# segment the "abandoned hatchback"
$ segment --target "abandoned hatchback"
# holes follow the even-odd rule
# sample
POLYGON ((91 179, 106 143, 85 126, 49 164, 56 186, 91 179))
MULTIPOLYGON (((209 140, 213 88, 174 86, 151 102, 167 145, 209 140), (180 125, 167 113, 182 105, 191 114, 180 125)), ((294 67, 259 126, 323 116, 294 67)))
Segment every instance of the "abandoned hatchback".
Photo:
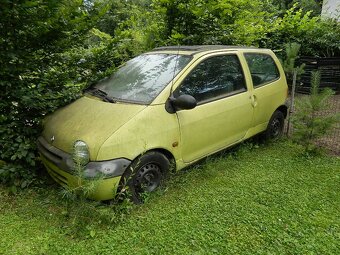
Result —
POLYGON ((275 138, 281 135, 287 111, 285 104, 287 93, 287 85, 283 70, 277 58, 271 50, 265 49, 224 46, 182 46, 156 48, 129 61, 111 76, 93 85, 84 91, 83 97, 57 111, 46 118, 42 135, 38 139, 38 147, 42 160, 51 176, 61 185, 75 187, 80 184, 80 180, 92 180, 100 178, 95 190, 91 193, 90 197, 97 200, 108 200, 114 198, 116 193, 127 186, 134 203, 142 202, 141 193, 155 191, 169 170, 171 164, 177 171, 204 157, 263 132, 267 138, 275 138), (82 179, 75 172, 75 164, 81 162, 82 168, 82 179))

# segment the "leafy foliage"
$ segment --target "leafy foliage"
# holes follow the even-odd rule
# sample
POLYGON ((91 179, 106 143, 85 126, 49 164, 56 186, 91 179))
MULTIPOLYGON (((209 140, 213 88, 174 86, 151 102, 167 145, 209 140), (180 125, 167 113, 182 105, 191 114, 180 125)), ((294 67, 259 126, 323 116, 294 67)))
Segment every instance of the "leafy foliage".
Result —
POLYGON ((321 137, 327 133, 332 127, 336 122, 340 120, 340 115, 328 114, 322 112, 328 108, 328 100, 334 92, 330 88, 323 89, 320 93, 319 89, 320 79, 320 72, 318 71, 312 73, 311 86, 311 94, 307 96, 302 98, 296 102, 296 111, 292 118, 294 130, 293 137, 294 141, 300 144, 304 147, 306 153, 315 152, 317 148, 315 144, 315 140, 321 137))
POLYGON ((2 182, 14 181, 22 177, 30 181, 33 177, 27 170, 34 167, 36 158, 35 149, 35 139, 40 131, 40 120, 46 114, 76 97, 77 87, 67 85, 68 81, 68 73, 64 72, 65 64, 61 62, 58 56, 72 41, 76 42, 80 40, 80 35, 88 29, 85 25, 88 17, 79 1, 65 1, 61 2, 53 1, 46 2, 36 1, 7 1, 2 3, 1 28, 1 68, 0 73, 2 78, 0 82, 1 91, 0 116, 1 123, 0 130, 0 139, 1 159, 6 163, 1 169, 0 173, 2 182))
POLYGON ((163 18, 164 27, 163 40, 164 44, 215 44, 248 45, 270 48, 279 51, 283 51, 287 43, 296 42, 303 46, 300 53, 303 55, 324 56, 333 56, 340 53, 340 38, 340 24, 333 20, 322 19, 318 16, 314 16, 313 11, 308 10, 307 6, 301 2, 291 1, 285 1, 284 8, 288 7, 290 8, 280 13, 277 6, 281 6, 278 0, 274 5, 270 1, 230 0, 216 0, 212 1, 192 0, 188 1, 178 0, 174 1, 166 0, 154 0, 154 8, 163 18))
POLYGON ((169 39, 168 43, 173 44, 237 44, 241 43, 249 45, 261 39, 266 22, 272 14, 262 11, 269 6, 261 1, 241 0, 217 0, 211 1, 193 0, 187 1, 179 0, 175 1, 163 0, 155 0, 155 9, 162 13, 164 17, 165 29, 164 37, 169 39))
POLYGON ((339 42, 340 38, 340 25, 336 21, 328 19, 321 19, 321 17, 312 17, 312 12, 311 11, 304 13, 302 9, 298 9, 296 4, 291 9, 287 10, 283 18, 278 17, 272 24, 272 26, 268 32, 267 40, 264 42, 263 46, 273 49, 284 49, 284 45, 288 43, 295 42, 302 46, 300 52, 301 55, 321 56, 333 56, 340 53, 340 46, 339 42))
POLYGON ((131 43, 127 44, 121 43, 121 37, 113 38, 109 35, 95 28, 101 17, 107 12, 109 5, 101 1, 91 1, 92 5, 86 5, 87 2, 77 0, 67 1, 6 1, 1 3, 2 14, 0 18, 1 48, 0 57, 1 67, 0 74, 2 78, 0 82, 1 93, 0 108, 0 148, 1 152, 0 159, 3 163, 0 172, 1 182, 14 184, 14 187, 23 187, 25 183, 31 183, 35 177, 36 162, 38 158, 36 150, 35 141, 41 131, 41 120, 48 114, 80 96, 82 88, 91 82, 109 74, 120 64, 135 54, 134 47, 130 47, 131 43))
POLYGON ((313 11, 313 15, 316 16, 320 14, 321 12, 322 2, 324 1, 320 0, 272 0, 273 4, 278 7, 281 11, 281 13, 284 12, 289 9, 295 5, 297 6, 305 12, 312 11, 313 11))

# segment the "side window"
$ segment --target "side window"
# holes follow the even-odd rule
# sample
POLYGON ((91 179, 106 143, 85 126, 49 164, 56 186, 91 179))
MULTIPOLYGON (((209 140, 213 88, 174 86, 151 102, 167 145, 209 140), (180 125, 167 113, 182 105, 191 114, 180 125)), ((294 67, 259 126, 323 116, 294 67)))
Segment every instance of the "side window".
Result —
POLYGON ((246 91, 244 76, 238 57, 235 55, 224 55, 220 56, 212 57, 201 62, 184 80, 174 93, 176 97, 180 95, 187 94, 193 96, 197 101, 199 103, 203 101, 210 101, 219 98, 224 97, 230 93, 246 91))
POLYGON ((271 56, 266 54, 249 53, 245 53, 245 57, 250 70, 253 82, 254 87, 258 87, 267 83, 271 81, 273 81, 279 78, 280 77, 279 72, 275 63, 271 56))

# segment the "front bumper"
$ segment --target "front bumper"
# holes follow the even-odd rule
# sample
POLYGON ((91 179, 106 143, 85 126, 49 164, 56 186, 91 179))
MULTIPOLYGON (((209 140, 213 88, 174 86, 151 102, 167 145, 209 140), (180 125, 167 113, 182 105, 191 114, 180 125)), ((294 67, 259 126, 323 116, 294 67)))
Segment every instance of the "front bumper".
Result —
POLYGON ((73 159, 71 155, 60 150, 48 143, 46 141, 43 137, 39 137, 37 143, 37 144, 41 159, 49 174, 56 182, 65 187, 72 189, 76 188, 88 182, 95 180, 95 187, 88 197, 96 200, 108 200, 114 198, 121 176, 131 162, 126 159, 120 159, 105 161, 93 161, 84 166, 84 177, 82 177, 75 175, 73 159), (98 178, 97 172, 100 174, 98 178))

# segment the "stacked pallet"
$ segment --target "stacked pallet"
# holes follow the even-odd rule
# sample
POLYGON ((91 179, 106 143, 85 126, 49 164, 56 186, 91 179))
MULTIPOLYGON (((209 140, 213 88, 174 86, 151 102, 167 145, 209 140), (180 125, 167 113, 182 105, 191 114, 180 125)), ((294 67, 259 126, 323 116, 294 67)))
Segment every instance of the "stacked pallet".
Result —
POLYGON ((340 57, 323 58, 309 57, 300 57, 300 63, 305 63, 305 72, 301 76, 300 81, 301 85, 297 87, 297 91, 301 93, 309 93, 311 85, 311 72, 319 70, 321 73, 321 77, 320 88, 328 87, 334 90, 338 95, 340 92, 340 57))

